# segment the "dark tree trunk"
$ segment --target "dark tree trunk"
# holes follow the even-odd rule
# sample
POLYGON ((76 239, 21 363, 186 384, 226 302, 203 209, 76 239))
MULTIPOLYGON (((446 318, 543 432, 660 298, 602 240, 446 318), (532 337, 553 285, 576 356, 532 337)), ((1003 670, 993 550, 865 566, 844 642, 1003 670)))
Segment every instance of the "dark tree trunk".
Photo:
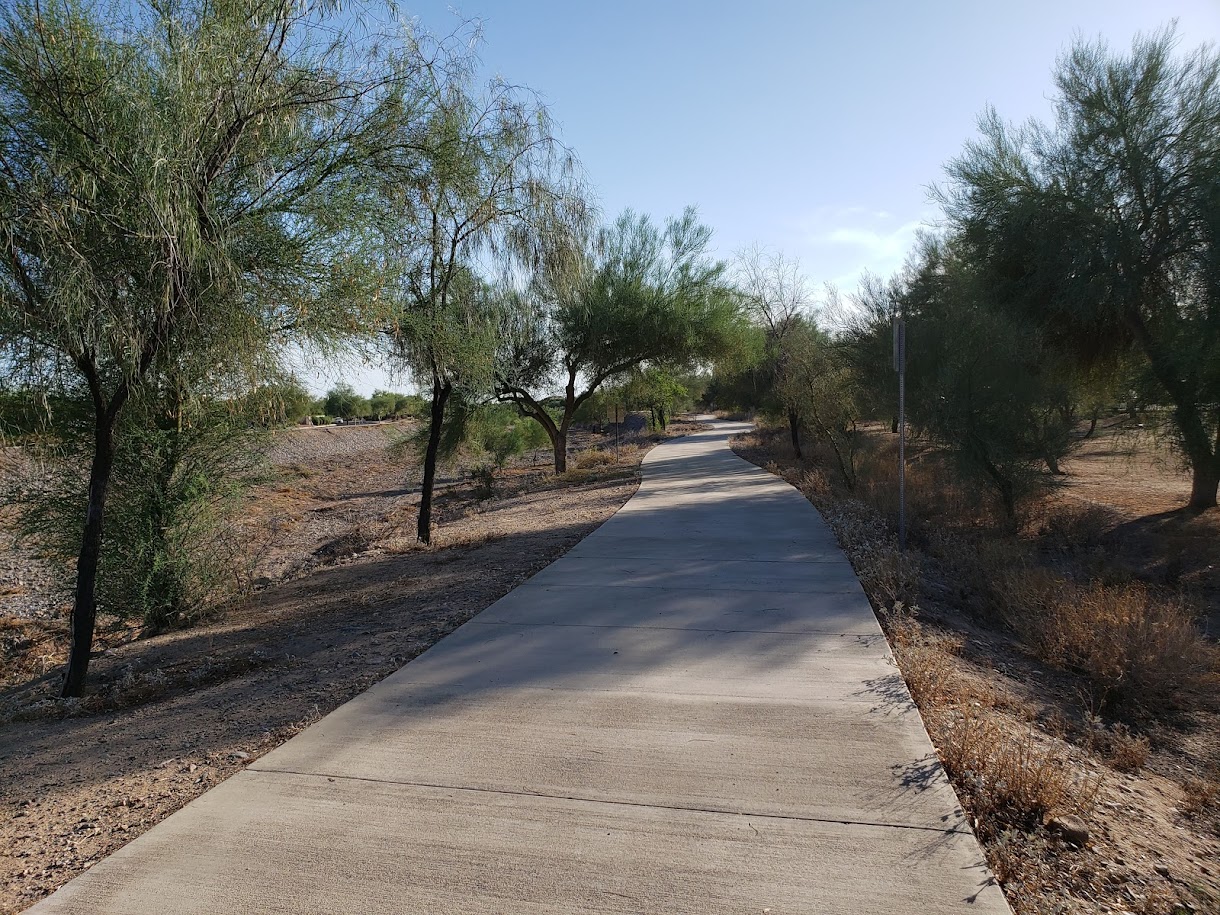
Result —
POLYGON ((1210 467, 1200 464, 1196 464, 1193 469, 1192 480, 1192 490, 1189 505, 1191 509, 1201 510, 1217 506, 1217 495, 1220 488, 1220 474, 1214 465, 1210 467))
POLYGON ((1214 417, 1216 425, 1211 448, 1207 448, 1205 444, 1196 449, 1196 453, 1191 454, 1193 478, 1189 509, 1200 510, 1216 507, 1218 491, 1220 487, 1220 409, 1214 417))
POLYGON ((1064 475, 1064 473, 1059 466, 1057 457, 1052 454, 1048 454, 1043 458, 1046 464, 1049 472, 1053 475, 1064 475))
POLYGON ((425 455, 417 531, 417 540, 425 544, 431 544, 431 512, 436 468, 447 400, 452 392, 451 383, 434 380, 428 441, 425 455))
POLYGON ((552 436, 552 441, 554 457, 554 467, 557 474, 565 473, 567 468, 567 427, 563 426, 556 429, 552 436))
POLYGON ((1010 522, 1015 522, 1017 513, 1016 506, 1015 486, 1009 481, 1002 481, 997 484, 1005 514, 1007 518, 1010 522))
POLYGON ((898 434, 899 430, 899 424, 897 416, 893 416, 891 422, 891 434, 898 434))
POLYGON ((113 418, 104 414, 96 423, 94 455, 91 466, 87 513, 78 561, 76 586, 70 626, 70 648, 68 664, 62 689, 62 697, 82 697, 92 648, 96 617, 96 589, 103 531, 105 502, 114 461, 113 418))
POLYGON ((800 436, 800 418, 798 413, 795 409, 789 408, 787 412, 792 446, 796 457, 799 461, 803 457, 801 449, 800 436))
POLYGON ((1099 419, 1099 410, 1095 408, 1092 413, 1090 419, 1090 424, 1088 429, 1084 436, 1085 439, 1089 439, 1094 435, 1099 419))

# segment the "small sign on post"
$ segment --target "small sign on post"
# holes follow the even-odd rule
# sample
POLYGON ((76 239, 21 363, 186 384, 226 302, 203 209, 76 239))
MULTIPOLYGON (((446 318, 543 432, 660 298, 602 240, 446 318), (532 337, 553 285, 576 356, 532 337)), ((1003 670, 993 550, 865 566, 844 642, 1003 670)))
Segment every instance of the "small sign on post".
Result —
POLYGON ((893 367, 898 376, 898 408, 899 462, 898 474, 899 484, 899 519, 898 534, 900 551, 905 552, 906 546, 905 489, 905 381, 906 347, 905 320, 895 314, 893 321, 893 367))

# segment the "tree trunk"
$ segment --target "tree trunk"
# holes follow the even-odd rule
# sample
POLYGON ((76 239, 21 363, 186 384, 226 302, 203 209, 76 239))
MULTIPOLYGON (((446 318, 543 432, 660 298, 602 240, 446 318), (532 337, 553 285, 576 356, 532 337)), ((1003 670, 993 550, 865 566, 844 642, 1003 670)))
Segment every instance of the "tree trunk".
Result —
POLYGON ((65 698, 80 698, 83 694, 92 648, 96 617, 96 588, 102 540, 106 496, 114 462, 113 419, 107 416, 97 418, 93 461, 91 466, 87 513, 78 561, 76 586, 70 626, 70 653, 61 695, 65 698))
POLYGON ((1052 454, 1048 454, 1043 458, 1046 464, 1049 472, 1053 475, 1064 475, 1064 471, 1061 470, 1056 456, 1052 454))
POLYGON ((1015 522, 1017 514, 1016 509, 1016 503, 1015 488, 1010 481, 1003 481, 997 484, 1001 498, 1001 500, 1007 519, 1011 522, 1015 522))
POLYGON ((1090 424, 1088 429, 1084 436, 1085 439, 1089 439, 1094 435, 1099 419, 1099 411, 1096 407, 1092 413, 1090 419, 1090 424))
MULTIPOLYGON (((1217 410, 1214 419, 1216 424, 1211 449, 1207 448, 1205 444, 1190 455, 1193 473, 1191 498, 1188 504, 1190 509, 1201 510, 1216 507, 1218 490, 1220 486, 1220 410, 1217 410)), ((1201 415, 1198 424, 1203 425, 1201 415)))
POLYGON ((899 424, 897 416, 893 416, 891 420, 891 428, 890 430, 891 434, 898 434, 899 430, 899 424))
POLYGON ((1193 469, 1192 480, 1192 490, 1188 508, 1196 510, 1201 510, 1217 506, 1217 495, 1220 488, 1220 474, 1213 461, 1210 467, 1201 462, 1196 464, 1193 469))
POLYGON ((431 510, 436 468, 447 400, 452 392, 452 386, 449 382, 441 383, 438 379, 434 379, 428 442, 425 454, 420 506, 417 527, 417 540, 425 544, 431 544, 431 510))
POLYGON ((800 441, 800 419, 799 415, 795 409, 789 408, 787 411, 792 446, 796 457, 799 460, 803 458, 800 441))
POLYGON ((564 426, 556 429, 552 437, 555 473, 560 474, 565 473, 567 468, 567 428, 564 426))

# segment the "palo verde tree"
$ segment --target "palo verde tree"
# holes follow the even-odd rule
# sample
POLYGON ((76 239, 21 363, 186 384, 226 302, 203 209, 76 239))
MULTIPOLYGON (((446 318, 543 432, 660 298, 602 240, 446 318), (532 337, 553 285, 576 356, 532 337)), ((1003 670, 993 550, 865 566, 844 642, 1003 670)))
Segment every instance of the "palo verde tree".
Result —
POLYGON ((478 60, 471 50, 478 36, 457 36, 446 42, 429 42, 431 63, 425 70, 426 96, 421 118, 402 121, 398 143, 378 161, 384 206, 388 259, 397 277, 393 298, 394 313, 388 331, 391 360, 408 368, 431 396, 417 531, 419 541, 430 543, 432 495, 449 400, 457 392, 474 402, 487 389, 494 344, 479 268, 498 271, 535 257, 556 227, 581 223, 586 204, 580 190, 578 165, 570 151, 557 141, 547 110, 534 95, 497 78, 480 88, 474 83, 478 60))
MULTIPOLYGON (((1053 471, 1076 442, 1059 409, 1066 377, 1061 368, 1061 359, 1036 327, 1015 321, 986 296, 986 286, 972 270, 957 239, 924 236, 896 290, 900 311, 908 320, 907 409, 914 427, 947 447, 963 471, 991 488, 1009 520, 1015 519, 1019 500, 1045 479, 1043 466, 1053 471)), ((888 350, 876 368, 877 373, 892 370, 888 350)), ((891 340, 889 327, 878 327, 878 337, 891 340)), ((876 344, 871 348, 879 354, 884 348, 876 344)))
POLYGON ((89 481, 81 518, 65 697, 83 692, 95 625, 97 577, 103 550, 107 497, 127 409, 138 400, 146 416, 158 415, 157 394, 180 384, 205 386, 242 368, 270 364, 281 345, 295 339, 325 339, 361 323, 350 314, 354 303, 372 300, 361 288, 360 246, 348 220, 359 183, 353 180, 382 134, 384 108, 395 108, 409 58, 382 61, 383 67, 355 67, 345 41, 326 27, 330 4, 265 0, 98 3, 18 0, 0 12, 0 363, 28 389, 52 390, 83 405, 89 481))
POLYGON ((780 400, 799 416, 801 425, 832 454, 845 486, 855 489, 857 477, 857 457, 860 441, 856 425, 859 414, 858 390, 843 341, 834 339, 808 315, 796 315, 790 322, 783 339, 784 355, 783 370, 775 378, 776 393, 780 400))
POLYGON ((1078 361, 1116 361, 1137 353, 1172 413, 1172 431, 1193 473, 1192 508, 1215 507, 1220 475, 1220 53, 1211 45, 1179 57, 1172 28, 1136 40, 1128 54, 1115 54, 1102 42, 1078 41, 1059 62, 1055 76, 1057 91, 1055 123, 1012 128, 991 111, 981 121, 981 135, 948 168, 950 183, 942 195, 947 215, 969 246, 967 256, 981 272, 989 297, 1017 322, 1030 322, 1078 361))
POLYGON ((699 222, 695 210, 691 207, 660 229, 647 217, 628 211, 602 230, 580 251, 543 260, 527 291, 506 292, 496 365, 495 394, 499 401, 513 404, 544 427, 552 443, 556 473, 566 471, 567 435, 578 409, 607 381, 647 362, 675 366, 713 358, 735 345, 743 324, 738 298, 724 280, 725 266, 706 255, 712 231, 699 222), (556 418, 543 403, 556 390, 563 406, 556 418))

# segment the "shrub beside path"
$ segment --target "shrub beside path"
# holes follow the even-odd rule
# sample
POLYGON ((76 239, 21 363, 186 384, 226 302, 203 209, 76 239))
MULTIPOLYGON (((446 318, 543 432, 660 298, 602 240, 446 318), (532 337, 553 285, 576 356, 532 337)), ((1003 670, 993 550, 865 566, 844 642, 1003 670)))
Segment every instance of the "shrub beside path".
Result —
POLYGON ((790 486, 731 454, 726 439, 745 427, 721 422, 713 430, 659 446, 646 457, 642 488, 619 513, 567 554, 390 677, 192 803, 33 908, 34 913, 390 912, 539 913, 1007 913, 1007 907, 942 770, 858 582, 817 511, 790 486))

